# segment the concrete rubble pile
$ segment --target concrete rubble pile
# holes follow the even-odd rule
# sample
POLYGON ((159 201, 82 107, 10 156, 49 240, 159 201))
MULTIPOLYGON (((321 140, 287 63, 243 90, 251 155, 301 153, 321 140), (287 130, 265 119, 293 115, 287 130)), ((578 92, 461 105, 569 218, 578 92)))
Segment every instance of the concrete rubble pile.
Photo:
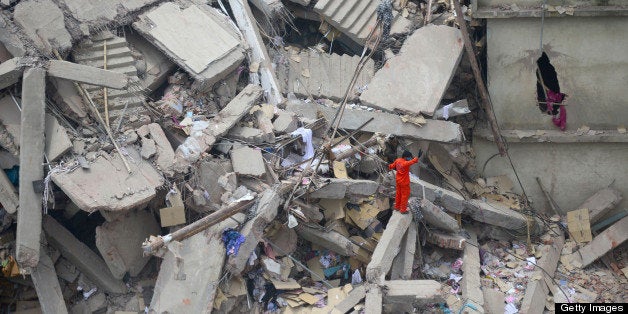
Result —
MULTIPOLYGON (((0 25, 0 200, 1 311, 17 313, 236 313, 265 312, 308 313, 378 313, 423 312, 540 313, 557 301, 618 302, 626 294, 626 253, 617 249, 628 237, 628 217, 615 209, 623 195, 610 185, 568 212, 550 211, 532 203, 508 175, 485 177, 468 140, 477 121, 483 119, 468 54, 463 53, 465 39, 450 1, 351 1, 243 1, 151 1, 23 0, 1 2, 0 25), (394 210, 395 174, 387 166, 405 151, 422 155, 418 164, 411 167, 411 196, 407 215, 394 210)), ((465 6, 465 19, 472 20, 472 11, 465 6)))

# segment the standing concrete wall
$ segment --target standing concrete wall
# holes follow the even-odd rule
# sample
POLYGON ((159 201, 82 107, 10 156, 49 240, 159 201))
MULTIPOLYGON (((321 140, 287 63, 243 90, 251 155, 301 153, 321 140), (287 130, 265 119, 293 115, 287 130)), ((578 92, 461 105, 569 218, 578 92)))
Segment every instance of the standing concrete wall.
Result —
MULTIPOLYGON (((487 23, 487 65, 489 89, 498 121, 504 134, 510 134, 509 150, 524 186, 536 209, 549 211, 549 206, 535 179, 538 176, 564 211, 572 210, 587 198, 614 181, 613 186, 621 191, 624 196, 628 195, 628 135, 617 132, 618 127, 628 125, 628 53, 628 38, 624 35, 628 26, 628 17, 566 17, 546 18, 544 30, 544 48, 557 72, 561 91, 570 95, 567 110, 567 132, 562 132, 552 124, 550 117, 540 112, 536 103, 536 60, 539 56, 540 18, 488 18, 487 23), (602 134, 611 134, 612 138, 601 144, 599 134, 579 134, 576 130, 585 125, 602 134), (544 134, 552 134, 544 140, 531 139, 544 134), (522 138, 522 134, 532 134, 532 138, 522 138)), ((487 160, 497 152, 495 144, 476 132, 473 145, 477 155, 476 162, 480 172, 487 160)), ((497 156, 487 163, 483 175, 487 177, 506 174, 518 185, 507 159, 497 156)), ((616 208, 621 209, 628 207, 628 202, 624 199, 616 208)))

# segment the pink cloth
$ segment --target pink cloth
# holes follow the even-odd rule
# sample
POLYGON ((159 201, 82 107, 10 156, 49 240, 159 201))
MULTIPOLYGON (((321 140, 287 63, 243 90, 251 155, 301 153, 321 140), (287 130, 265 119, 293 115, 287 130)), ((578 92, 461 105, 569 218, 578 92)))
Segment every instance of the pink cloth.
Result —
POLYGON ((563 131, 566 129, 567 115, 566 111, 566 107, 562 104, 559 108, 559 113, 557 117, 552 117, 552 122, 563 131))
MULTIPOLYGON (((546 104, 548 112, 551 114, 552 110, 554 104, 560 104, 564 100, 565 94, 561 93, 558 93, 548 89, 547 94, 546 104)), ((558 115, 552 118, 552 122, 563 131, 566 129, 567 116, 566 109, 565 105, 559 105, 559 111, 558 115)))

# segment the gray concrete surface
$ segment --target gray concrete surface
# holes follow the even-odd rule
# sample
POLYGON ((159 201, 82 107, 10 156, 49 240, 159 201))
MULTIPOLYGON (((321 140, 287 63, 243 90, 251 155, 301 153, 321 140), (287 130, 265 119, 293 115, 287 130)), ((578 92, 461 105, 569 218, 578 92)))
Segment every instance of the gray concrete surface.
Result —
POLYGON ((237 34, 233 28, 219 12, 212 7, 199 6, 186 2, 189 7, 181 9, 178 4, 167 2, 144 14, 133 25, 146 39, 150 41, 166 54, 173 58, 176 63, 198 80, 212 84, 237 67, 244 58, 244 52, 237 34))
POLYGON ((52 175, 52 179, 59 188, 63 190, 76 205, 83 210, 90 212, 102 209, 111 211, 126 210, 144 205, 156 195, 156 189, 163 184, 163 178, 151 164, 141 158, 138 152, 127 146, 128 157, 134 161, 129 163, 133 173, 129 175, 121 159, 115 151, 110 155, 101 155, 91 164, 89 169, 77 169, 72 172, 59 172, 52 175))
MULTIPOLYGON (((304 49, 298 53, 291 49, 284 54, 287 59, 287 64, 278 64, 276 72, 283 92, 287 94, 291 92, 298 96, 306 98, 312 96, 316 98, 327 98, 337 101, 341 101, 344 97, 346 90, 355 71, 360 59, 359 55, 355 56, 321 53, 321 52, 304 49)), ((349 94, 349 99, 357 99, 358 90, 368 85, 374 74, 374 61, 368 60, 364 68, 358 77, 353 90, 349 94)))
POLYGON ((22 1, 15 7, 14 16, 14 22, 21 28, 31 41, 33 41, 38 48, 44 51, 51 52, 51 48, 63 51, 70 49, 72 46, 71 37, 65 26, 63 11, 51 0, 29 0, 27 1, 22 1))
POLYGON ((461 32, 456 28, 445 26, 428 25, 417 30, 405 41, 399 53, 387 61, 384 67, 377 71, 367 88, 360 97, 361 101, 367 105, 391 111, 400 111, 415 114, 424 113, 431 116, 437 108, 451 81, 458 67, 463 51, 463 42, 461 32))
POLYGON ((36 267, 39 259, 42 213, 42 192, 36 192, 34 183, 44 179, 44 171, 43 167, 45 144, 44 138, 45 122, 45 70, 40 68, 29 68, 24 73, 22 88, 22 96, 20 162, 19 185, 19 209, 17 219, 16 244, 16 259, 21 267, 36 267))
POLYGON ((133 277, 137 276, 149 260, 150 256, 143 256, 142 250, 138 249, 147 238, 151 235, 155 235, 160 233, 160 227, 154 216, 146 210, 128 211, 117 219, 111 222, 106 222, 96 228, 96 246, 103 257, 115 279, 122 279, 127 272, 133 277))

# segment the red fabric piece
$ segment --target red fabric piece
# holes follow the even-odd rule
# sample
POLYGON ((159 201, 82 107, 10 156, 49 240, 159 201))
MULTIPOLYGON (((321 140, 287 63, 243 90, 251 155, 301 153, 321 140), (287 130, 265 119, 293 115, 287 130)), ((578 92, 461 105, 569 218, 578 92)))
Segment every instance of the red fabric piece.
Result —
POLYGON ((418 158, 416 157, 411 160, 406 160, 403 158, 397 158, 393 163, 389 165, 389 170, 397 170, 396 177, 396 190, 395 209, 396 209, 403 213, 407 211, 407 205, 410 194, 410 180, 409 176, 410 166, 418 162, 418 158))
MULTIPOLYGON (((549 112, 551 115, 552 109, 554 104, 560 104, 564 100, 565 94, 563 93, 558 93, 548 89, 547 92, 547 100, 546 98, 548 114, 549 112)), ((555 126, 559 127, 563 132, 566 128, 567 117, 566 108, 563 104, 559 106, 559 111, 558 115, 553 117, 552 120, 555 126)))
POLYGON ((566 108, 563 104, 559 108, 559 113, 556 118, 556 116, 552 117, 552 121, 554 125, 560 128, 563 132, 566 128, 567 117, 566 108))

